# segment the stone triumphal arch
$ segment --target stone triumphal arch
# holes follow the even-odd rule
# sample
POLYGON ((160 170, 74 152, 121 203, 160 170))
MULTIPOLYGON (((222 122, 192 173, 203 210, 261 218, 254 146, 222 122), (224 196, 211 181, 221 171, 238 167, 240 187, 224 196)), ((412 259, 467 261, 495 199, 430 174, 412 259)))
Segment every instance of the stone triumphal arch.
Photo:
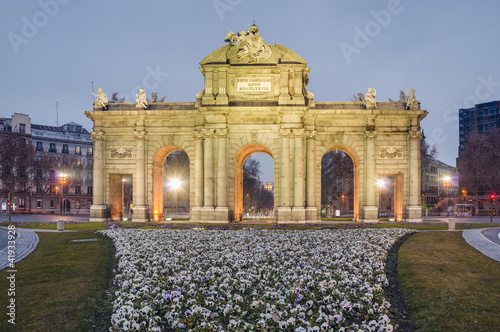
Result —
POLYGON ((94 165, 93 204, 91 210, 91 220, 109 220, 120 215, 122 207, 123 183, 125 176, 133 180, 133 221, 161 220, 163 212, 163 162, 172 151, 183 150, 189 158, 190 172, 190 221, 223 222, 242 219, 242 170, 245 159, 254 152, 264 152, 274 159, 275 221, 280 222, 315 222, 320 220, 321 200, 321 159, 329 150, 342 150, 352 158, 354 169, 354 220, 369 222, 378 220, 379 191, 376 184, 379 177, 394 176, 395 220, 421 221, 420 192, 420 122, 426 115, 415 98, 414 91, 401 92, 399 101, 376 102, 376 89, 369 88, 366 95, 358 94, 349 102, 316 102, 312 93, 306 89, 310 69, 300 56, 283 46, 266 44, 253 24, 248 30, 226 36, 227 45, 216 50, 201 61, 201 71, 204 76, 204 88, 196 97, 196 102, 164 102, 155 95, 149 101, 143 89, 137 94, 137 103, 123 103, 114 95, 110 101, 100 89, 93 110, 85 113, 94 123, 94 165))

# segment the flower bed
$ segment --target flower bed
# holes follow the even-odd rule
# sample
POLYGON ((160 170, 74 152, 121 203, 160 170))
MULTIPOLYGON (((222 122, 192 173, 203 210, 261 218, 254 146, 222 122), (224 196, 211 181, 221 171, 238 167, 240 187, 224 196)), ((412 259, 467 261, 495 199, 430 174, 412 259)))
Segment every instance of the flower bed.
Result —
POLYGON ((385 260, 388 251, 397 239, 414 230, 402 229, 310 230, 250 230, 220 231, 214 230, 120 229, 100 231, 113 239, 119 260, 115 282, 118 287, 111 320, 114 330, 141 330, 160 331, 165 330, 220 331, 248 330, 259 331, 281 330, 296 331, 324 331, 339 330, 392 331, 389 316, 390 304, 384 299, 384 288, 388 283, 385 273, 385 260))

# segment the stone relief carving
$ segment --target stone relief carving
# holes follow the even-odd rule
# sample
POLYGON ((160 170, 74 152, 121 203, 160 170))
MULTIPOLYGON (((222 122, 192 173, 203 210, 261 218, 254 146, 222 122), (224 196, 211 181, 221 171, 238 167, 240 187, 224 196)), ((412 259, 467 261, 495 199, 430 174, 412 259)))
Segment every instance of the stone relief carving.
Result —
POLYGON ((193 137, 195 140, 199 140, 204 138, 203 132, 199 130, 195 130, 194 132, 193 130, 193 137))
POLYGON ((380 146, 379 149, 379 155, 380 159, 404 159, 404 147, 402 146, 380 146))
POLYGON ((204 138, 209 138, 214 136, 215 132, 215 130, 213 129, 202 129, 202 131, 204 138))
POLYGON ((100 131, 96 132, 92 132, 91 134, 91 137, 92 141, 103 140, 104 140, 104 132, 100 131))
POLYGON ((305 129, 303 128, 299 128, 297 129, 293 129, 292 132, 293 136, 298 137, 298 138, 305 137, 305 129))
POLYGON ((111 147, 110 150, 110 154, 111 158, 117 158, 121 159, 128 158, 132 158, 132 154, 133 148, 131 147, 125 147, 121 146, 123 147, 111 147))
POLYGON ((136 93, 136 98, 137 96, 136 103, 136 107, 139 108, 147 109, 148 104, 148 100, 144 89, 142 88, 141 88, 139 93, 136 93))
POLYGON ((250 63, 255 63, 268 58, 272 53, 272 49, 263 39, 259 34, 259 29, 254 23, 249 27, 248 32, 242 30, 236 34, 230 31, 225 38, 225 42, 229 42, 231 47, 237 47, 236 57, 240 60, 246 60, 250 63))
POLYGON ((103 92, 101 87, 99 87, 98 90, 98 94, 93 93, 93 95, 97 97, 97 100, 94 101, 94 108, 105 108, 109 101, 107 95, 103 92))
POLYGON ((317 131, 313 130, 306 130, 305 133, 305 135, 307 139, 311 139, 315 140, 317 136, 317 131))

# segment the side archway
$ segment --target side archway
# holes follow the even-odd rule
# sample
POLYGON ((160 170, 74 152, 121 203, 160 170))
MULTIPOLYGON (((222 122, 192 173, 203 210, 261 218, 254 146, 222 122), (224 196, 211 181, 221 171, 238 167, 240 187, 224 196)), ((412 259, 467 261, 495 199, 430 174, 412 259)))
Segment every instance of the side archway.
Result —
POLYGON ((274 159, 272 154, 269 149, 259 144, 249 144, 240 149, 235 156, 234 165, 234 194, 235 192, 234 201, 234 213, 235 221, 241 221, 243 214, 243 168, 245 161, 251 154, 256 153, 265 153, 274 159))
POLYGON ((353 179, 353 221, 359 221, 359 213, 360 209, 359 205, 360 201, 359 174, 359 160, 358 156, 354 150, 346 146, 342 145, 336 145, 326 151, 325 154, 333 150, 337 150, 345 152, 351 159, 353 164, 353 174, 354 172, 353 179))

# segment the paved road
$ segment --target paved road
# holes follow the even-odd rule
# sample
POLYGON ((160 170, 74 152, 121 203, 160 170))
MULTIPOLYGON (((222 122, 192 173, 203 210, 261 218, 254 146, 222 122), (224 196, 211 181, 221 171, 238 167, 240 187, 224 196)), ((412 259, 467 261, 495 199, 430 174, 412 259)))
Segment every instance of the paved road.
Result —
MULTIPOLYGON (((454 218, 456 223, 490 223, 491 219, 490 216, 482 216, 480 217, 452 217, 454 218)), ((447 222, 449 218, 453 218, 451 217, 440 217, 428 216, 424 216, 422 221, 437 221, 435 220, 447 222)), ((497 217, 493 217, 493 223, 500 223, 500 217, 496 216, 497 217)))
MULTIPOLYGON (((59 215, 51 214, 45 215, 15 214, 11 216, 11 222, 41 222, 56 221, 60 219, 67 221, 89 221, 89 215, 59 215)), ((8 222, 9 218, 7 217, 9 216, 2 213, 0 216, 0 222, 8 222)))
POLYGON ((7 246, 8 240, 8 231, 4 229, 0 229, 0 250, 1 250, 7 246))
POLYGON ((500 245, 500 227, 493 227, 495 228, 491 228, 487 229, 481 233, 486 237, 486 238, 499 245, 500 245))

